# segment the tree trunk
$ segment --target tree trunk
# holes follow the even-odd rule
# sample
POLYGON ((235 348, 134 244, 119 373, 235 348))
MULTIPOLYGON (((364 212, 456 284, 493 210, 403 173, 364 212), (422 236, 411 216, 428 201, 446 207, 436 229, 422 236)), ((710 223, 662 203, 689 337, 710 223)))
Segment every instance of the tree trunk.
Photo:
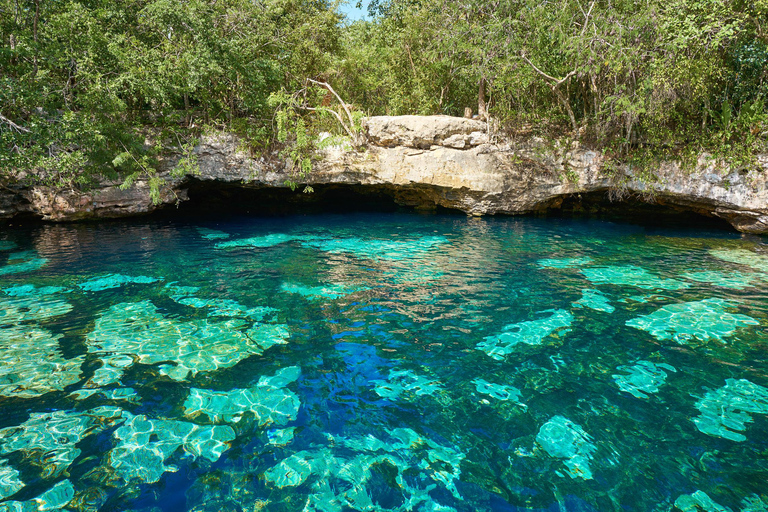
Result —
POLYGON ((487 112, 485 96, 485 86, 486 80, 484 76, 482 76, 479 84, 478 103, 478 117, 482 120, 487 120, 487 112))
POLYGON ((578 136, 578 127, 575 118, 575 116, 567 99, 564 94, 560 91, 559 87, 555 86, 556 87, 552 87, 553 92, 555 93, 566 111, 569 117, 574 135, 578 136))
POLYGON ((187 93, 184 93, 183 98, 184 102, 185 118, 184 116, 185 122, 185 127, 189 127, 191 122, 189 110, 190 106, 189 101, 189 97, 187 93))
POLYGON ((38 60, 37 56, 38 52, 37 44, 38 38, 38 29, 40 10, 40 0, 35 0, 35 11, 33 21, 33 38, 35 45, 33 56, 33 77, 37 75, 38 69, 38 60))

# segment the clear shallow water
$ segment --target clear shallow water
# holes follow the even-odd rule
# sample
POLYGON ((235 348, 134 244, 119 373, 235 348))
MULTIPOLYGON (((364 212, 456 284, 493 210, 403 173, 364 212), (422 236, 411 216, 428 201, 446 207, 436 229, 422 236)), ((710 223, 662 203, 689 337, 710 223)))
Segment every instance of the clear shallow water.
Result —
POLYGON ((231 218, 214 222, 163 222, 52 225, 2 230, 0 247, 0 510, 275 510, 463 510, 654 510, 768 511, 768 247, 763 240, 720 231, 652 230, 609 222, 384 214, 350 214, 273 218, 231 218))

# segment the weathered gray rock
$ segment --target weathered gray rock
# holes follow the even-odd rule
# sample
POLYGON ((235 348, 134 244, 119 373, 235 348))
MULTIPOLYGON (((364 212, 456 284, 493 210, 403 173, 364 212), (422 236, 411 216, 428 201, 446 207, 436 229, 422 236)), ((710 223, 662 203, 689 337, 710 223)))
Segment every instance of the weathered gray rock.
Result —
MULTIPOLYGON (((537 138, 520 141, 505 141, 489 136, 485 122, 442 116, 369 117, 363 124, 366 143, 357 150, 333 146, 321 152, 308 181, 310 185, 374 186, 389 191, 398 203, 420 207, 441 206, 460 210, 472 215, 525 213, 559 206, 566 197, 576 194, 613 191, 727 220, 741 232, 768 233, 768 155, 759 156, 759 167, 748 170, 731 169, 703 154, 694 169, 683 169, 679 163, 667 162, 655 171, 655 180, 642 179, 629 169, 608 173, 602 155, 588 148, 552 146, 537 138)), ((284 188, 289 176, 275 156, 254 158, 232 134, 219 133, 204 136, 195 151, 200 169, 200 174, 180 180, 169 179, 161 194, 163 205, 186 199, 186 187, 193 181, 241 187, 284 188)), ((121 190, 113 183, 107 183, 86 194, 35 187, 15 196, 0 193, 0 217, 27 210, 51 220, 125 216, 148 212, 156 208, 151 202, 147 182, 137 182, 132 188, 121 190)), ((177 160, 170 158, 166 166, 171 169, 177 160)))
POLYGON ((182 189, 177 190, 173 187, 180 181, 167 181, 159 190, 160 203, 156 204, 152 201, 149 183, 145 180, 139 180, 132 186, 124 190, 115 182, 106 182, 85 193, 72 190, 59 190, 51 187, 35 186, 25 191, 25 197, 29 204, 29 210, 41 216, 44 220, 59 221, 68 221, 95 218, 114 218, 132 216, 148 213, 163 205, 173 204, 187 199, 186 190, 182 189))
POLYGON ((464 118, 445 116, 379 116, 365 119, 362 126, 363 133, 369 144, 381 147, 394 147, 399 146, 422 149, 428 149, 434 145, 463 149, 488 142, 486 123, 464 118))

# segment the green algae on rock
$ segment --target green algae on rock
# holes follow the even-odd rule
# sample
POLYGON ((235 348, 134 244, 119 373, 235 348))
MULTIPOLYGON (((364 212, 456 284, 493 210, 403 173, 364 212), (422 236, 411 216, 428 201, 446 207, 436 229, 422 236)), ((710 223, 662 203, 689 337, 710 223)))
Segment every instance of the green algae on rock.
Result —
POLYGON ((608 298, 598 290, 586 289, 582 290, 582 297, 572 304, 575 308, 580 308, 585 307, 591 309, 608 313, 612 313, 615 311, 615 307, 611 305, 608 298))
POLYGON ((739 329, 751 325, 759 325, 758 321, 746 315, 730 313, 726 310, 736 307, 737 302, 718 298, 710 298, 699 301, 682 303, 665 306, 650 314, 629 320, 625 325, 646 331, 660 341, 673 340, 684 345, 695 340, 702 342, 713 340, 723 343, 739 329))
POLYGON ((768 414, 768 388, 753 383, 745 379, 727 379, 725 386, 718 389, 709 391, 697 402, 696 407, 701 414, 692 420, 699 431, 706 434, 739 442, 746 441, 746 437, 743 433, 746 429, 746 424, 752 422, 751 414, 768 414))
POLYGON ((562 416, 558 415, 553 417, 541 427, 536 437, 536 441, 550 456, 561 459, 567 468, 566 473, 572 478, 579 478, 590 481, 593 477, 590 467, 590 463, 596 450, 592 437, 584 431, 582 427, 562 416))
POLYGON ((665 383, 667 376, 667 372, 676 372, 677 370, 670 365, 663 363, 655 363, 641 360, 636 362, 633 366, 619 366, 617 370, 625 371, 629 373, 625 375, 616 374, 612 375, 615 382, 621 391, 626 392, 640 399, 647 399, 650 395, 658 392, 660 387, 665 383))
POLYGON ((75 489, 73 484, 68 480, 63 480, 55 485, 50 489, 39 496, 30 500, 22 502, 16 501, 7 501, 0 504, 0 512, 50 512, 63 510, 71 502, 75 495, 75 489))
POLYGON ((0 345, 0 358, 3 363, 0 367, 0 396, 32 398, 53 391, 59 391, 80 380, 81 366, 84 361, 84 355, 65 360, 59 349, 59 340, 63 338, 61 334, 55 335, 43 328, 27 326, 15 326, 0 330, 0 335, 3 339, 0 345))
POLYGON ((514 351, 519 344, 538 345, 542 343, 544 338, 569 327, 573 319, 573 315, 565 310, 560 309, 544 311, 541 313, 553 313, 548 317, 537 320, 519 322, 505 326, 501 334, 486 337, 483 342, 477 343, 477 348, 485 352, 491 357, 498 360, 503 360, 506 356, 514 351))
MULTIPOLYGON (((151 301, 113 305, 96 320, 94 330, 86 336, 89 352, 97 354, 108 361, 117 354, 130 357, 143 364, 159 364, 162 373, 177 381, 185 380, 189 375, 231 367, 251 355, 259 355, 268 347, 279 341, 272 339, 276 331, 257 331, 263 338, 251 338, 244 332, 249 324, 239 319, 217 322, 206 320, 180 321, 164 316, 151 301)), ((122 373, 119 368, 114 370, 112 382, 102 379, 100 385, 118 381, 122 373)))
POLYGON ((396 400, 400 398, 409 399, 422 396, 431 396, 444 390, 442 385, 436 380, 426 378, 409 370, 390 370, 387 380, 372 380, 370 384, 374 384, 374 390, 380 397, 392 400, 396 400))
POLYGON ((537 265, 542 268, 555 269, 567 269, 574 268, 590 264, 593 260, 589 257, 576 257, 572 258, 554 258, 542 259, 537 262, 537 265))
POLYGON ((108 274, 90 279, 77 285, 84 291, 100 291, 122 287, 127 284, 152 284, 160 281, 164 278, 156 278, 145 276, 130 276, 119 274, 108 274))
POLYGON ((238 423, 246 413, 250 413, 254 415, 260 427, 273 424, 282 426, 295 419, 300 406, 299 398, 291 391, 284 387, 298 379, 300 372, 298 366, 281 370, 274 377, 262 377, 256 386, 246 389, 237 389, 230 391, 216 391, 192 388, 189 395, 184 404, 185 415, 191 418, 202 416, 207 417, 212 422, 238 423))
POLYGON ((590 281, 596 284, 605 284, 624 285, 651 290, 655 289, 676 290, 688 288, 691 284, 674 279, 662 278, 649 272, 645 269, 640 267, 628 265, 620 266, 593 267, 581 270, 581 273, 590 281))

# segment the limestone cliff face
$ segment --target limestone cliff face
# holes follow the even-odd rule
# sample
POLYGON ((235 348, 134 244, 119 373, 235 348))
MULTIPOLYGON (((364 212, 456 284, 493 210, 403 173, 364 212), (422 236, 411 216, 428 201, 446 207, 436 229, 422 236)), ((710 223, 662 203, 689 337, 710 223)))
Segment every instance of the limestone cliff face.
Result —
MULTIPOLYGON (((759 158, 759 168, 745 171, 727 169, 703 155, 694 170, 683 170, 678 163, 665 163, 656 172, 657 179, 652 183, 635 178, 630 168, 611 174, 605 170, 603 156, 583 147, 553 148, 538 138, 512 142, 489 132, 485 122, 443 116, 369 117, 364 123, 365 146, 357 151, 336 147, 321 153, 309 180, 310 185, 376 186, 388 190, 398 203, 423 207, 439 205, 475 215, 494 214, 517 214, 557 207, 569 195, 613 190, 727 220, 739 231, 754 233, 768 233, 768 154, 759 158)), ((231 135, 223 133, 204 137, 196 150, 201 174, 191 178, 169 181, 161 196, 164 204, 186 199, 185 190, 190 180, 257 188, 284 187, 288 177, 281 165, 252 157, 238 148, 237 140, 231 135)), ((26 209, 51 220, 69 220, 88 217, 111 217, 148 212, 157 207, 150 202, 148 184, 140 182, 128 190, 120 190, 110 183, 87 194, 78 195, 37 187, 22 192, 26 209)), ((0 217, 3 213, 4 198, 0 195, 0 217)))

